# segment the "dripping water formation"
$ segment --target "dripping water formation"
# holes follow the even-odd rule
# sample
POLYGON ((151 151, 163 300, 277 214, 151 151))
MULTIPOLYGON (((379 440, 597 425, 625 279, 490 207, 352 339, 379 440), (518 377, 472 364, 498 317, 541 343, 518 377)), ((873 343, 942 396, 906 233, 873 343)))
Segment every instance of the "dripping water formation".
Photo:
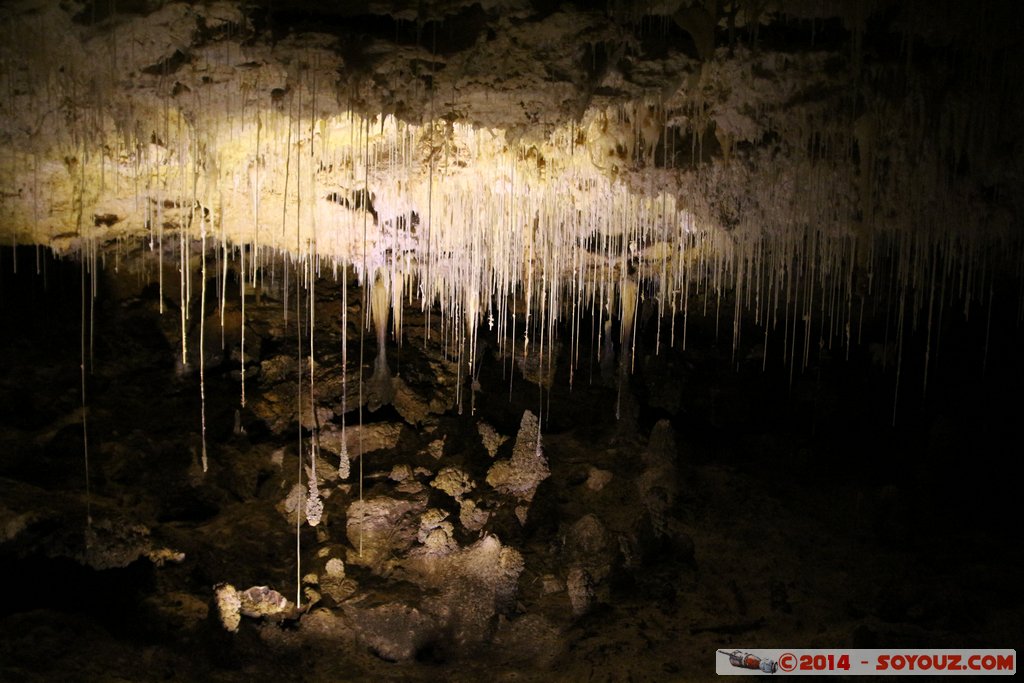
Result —
POLYGON ((546 3, 69 2, 18 0, 0 6, 0 407, 0 566, 13 595, 0 610, 0 679, 475 680, 691 680, 711 677, 717 649, 739 647, 1010 648, 1023 637, 1011 476, 1023 373, 1024 268, 1021 8, 1015 3, 644 2, 546 3))

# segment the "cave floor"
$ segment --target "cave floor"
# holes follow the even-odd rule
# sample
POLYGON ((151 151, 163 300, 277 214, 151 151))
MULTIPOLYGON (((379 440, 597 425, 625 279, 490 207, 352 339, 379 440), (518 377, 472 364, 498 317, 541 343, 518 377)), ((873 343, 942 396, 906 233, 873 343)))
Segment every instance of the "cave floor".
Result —
MULTIPOLYGON (((498 606, 487 622, 491 634, 457 648, 437 637, 397 662, 354 637, 340 604, 346 600, 402 601, 400 584, 349 561, 357 592, 345 600, 325 598, 301 619, 244 619, 237 633, 227 633, 216 616, 214 584, 270 585, 291 598, 295 591, 295 527, 280 510, 290 476, 274 457, 294 458, 297 429, 272 430, 248 408, 236 417, 238 381, 228 360, 213 364, 206 383, 209 473, 197 469, 197 378, 177 368, 167 330, 176 324, 175 312, 158 316, 147 296, 101 301, 89 385, 90 505, 94 525, 139 525, 153 543, 186 554, 161 566, 142 556, 99 569, 82 560, 85 508, 79 384, 80 320, 74 268, 64 263, 42 294, 37 284, 20 286, 7 275, 1 311, 21 331, 2 338, 7 375, 0 385, 0 511, 4 523, 0 559, 7 595, 0 608, 0 679, 7 681, 479 680, 664 681, 713 679, 716 650, 752 648, 1013 647, 1024 635, 1019 577, 1024 552, 1016 541, 1012 487, 996 453, 1019 405, 990 394, 978 408, 979 386, 950 388, 941 420, 908 411, 907 427, 887 430, 873 417, 875 408, 852 408, 848 383, 863 370, 809 369, 790 388, 722 352, 663 350, 620 389, 581 369, 570 391, 563 366, 549 389, 540 391, 492 352, 485 361, 473 410, 446 409, 415 429, 406 423, 395 447, 367 453, 362 463, 366 497, 392 495, 394 467, 455 464, 478 476, 489 466, 474 424, 483 418, 511 435, 524 408, 541 406, 545 453, 552 473, 538 489, 525 526, 496 513, 489 531, 520 552, 525 563, 513 599, 498 606), (595 515, 613 540, 605 551, 607 569, 584 613, 575 615, 564 582, 572 523, 595 515), (659 423, 673 435, 672 477, 663 519, 653 520, 637 489, 659 423), (671 402, 658 394, 667 364, 678 363, 671 383, 684 388, 671 402), (428 444, 443 436, 444 454, 431 465, 428 444), (32 295, 51 306, 50 315, 31 316, 32 295), (534 637, 515 631, 528 617, 541 626, 534 637), (591 487, 594 469, 611 475, 605 486, 591 487)), ((302 527, 303 566, 316 568, 320 550, 353 553, 342 513, 357 489, 338 483, 319 528, 302 527)), ((410 379, 430 365, 419 318, 408 318, 404 351, 390 359, 410 379)), ((265 361, 291 352, 268 331, 271 303, 249 341, 265 361)), ((255 405, 273 392, 266 377, 254 372, 247 388, 255 405)), ((386 408, 364 415, 368 423, 401 423, 401 417, 386 408)))

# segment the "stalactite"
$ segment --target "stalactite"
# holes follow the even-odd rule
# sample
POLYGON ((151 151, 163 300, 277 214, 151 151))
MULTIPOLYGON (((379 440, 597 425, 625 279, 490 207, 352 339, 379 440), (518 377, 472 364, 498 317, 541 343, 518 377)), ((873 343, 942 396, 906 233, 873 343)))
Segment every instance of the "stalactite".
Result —
POLYGON ((218 219, 221 228, 220 237, 220 255, 221 273, 220 278, 221 284, 219 294, 219 310, 221 334, 221 350, 223 351, 226 345, 225 334, 225 313, 228 282, 228 248, 223 215, 223 199, 221 199, 218 214, 218 219))
POLYGON ((98 284, 98 270, 96 260, 97 251, 98 247, 94 235, 88 240, 90 256, 90 267, 89 269, 91 282, 89 302, 89 364, 90 374, 94 372, 95 365, 94 360, 95 356, 94 352, 95 348, 95 304, 97 296, 98 284))
POLYGON ((83 449, 86 496, 86 546, 88 547, 92 531, 92 525, 91 504, 92 500, 91 487, 91 477, 88 442, 88 405, 86 389, 86 292, 86 260, 81 257, 81 329, 80 382, 81 404, 83 449))
POLYGON ((341 449, 338 474, 340 479, 347 480, 350 475, 350 460, 348 452, 346 430, 348 407, 348 382, 347 378, 348 360, 348 268, 347 264, 343 264, 342 275, 342 332, 341 336, 342 352, 342 400, 341 449))
POLYGON ((309 439, 310 465, 309 490, 306 505, 306 517, 311 526, 318 526, 323 510, 323 506, 317 486, 316 463, 319 453, 319 419, 317 413, 314 383, 315 355, 314 339, 315 325, 315 281, 314 262, 311 256, 307 262, 309 273, 308 277, 309 283, 309 388, 312 425, 312 431, 309 439))
POLYGON ((202 469, 204 473, 208 471, 208 464, 206 434, 206 403, 205 380, 205 336, 207 275, 206 262, 207 258, 206 243, 206 221, 203 217, 201 229, 201 277, 202 277, 200 294, 201 298, 200 307, 199 362, 200 391, 201 405, 201 432, 202 450, 201 459, 202 469))
MULTIPOLYGON (((308 497, 304 506, 301 495, 304 463, 302 385, 304 373, 302 343, 303 338, 302 321, 301 289, 298 289, 296 296, 297 382, 297 397, 296 401, 298 429, 296 458, 297 462, 297 474, 296 485, 300 495, 296 502, 295 509, 296 605, 301 606, 301 521, 309 502, 308 497)), ((314 491, 312 484, 310 488, 310 495, 314 491)), ((315 458, 315 454, 311 453, 311 457, 315 458)))
POLYGON ((245 303, 246 298, 245 293, 246 284, 245 265, 245 258, 246 246, 243 244, 239 246, 239 269, 238 273, 240 297, 241 318, 240 327, 240 378, 241 392, 240 405, 243 409, 246 404, 245 386, 246 372, 245 337, 246 318, 245 303))
MULTIPOLYGON (((885 343, 895 332, 898 348, 924 326, 923 395, 939 353, 945 306, 988 304, 986 325, 990 324, 995 280, 982 218, 959 234, 951 227, 926 225, 945 211, 962 218, 957 198, 933 196, 921 188, 955 189, 960 159, 983 159, 999 128, 981 123, 984 105, 950 106, 939 115, 937 140, 927 137, 925 102, 917 91, 897 105, 871 91, 893 75, 859 60, 863 88, 839 122, 824 120, 835 111, 804 111, 790 121, 773 104, 757 104, 753 116, 769 138, 778 138, 770 184, 751 173, 765 144, 747 137, 748 158, 727 129, 728 106, 710 97, 714 64, 701 69, 689 99, 639 101, 580 113, 580 119, 531 138, 438 117, 433 80, 423 122, 406 123, 393 116, 362 116, 319 94, 320 54, 288 66, 284 90, 268 96, 267 70, 259 68, 220 104, 210 89, 194 89, 189 96, 170 94, 171 73, 158 74, 160 93, 152 112, 132 111, 116 121, 117 140, 103 139, 98 159, 87 137, 107 125, 101 88, 82 98, 80 72, 47 74, 39 65, 4 80, 10 93, 40 75, 31 95, 53 108, 65 97, 80 110, 62 133, 77 156, 75 209, 83 212, 86 173, 101 194, 134 189, 135 221, 142 223, 157 261, 160 312, 164 305, 164 230, 177 228, 182 366, 187 365, 193 242, 198 227, 203 239, 202 288, 206 287, 205 208, 215 187, 221 251, 215 253, 223 347, 230 242, 237 250, 241 310, 241 406, 246 405, 246 286, 258 297, 283 276, 282 314, 287 326, 292 288, 301 299, 297 261, 302 259, 310 291, 324 257, 363 285, 362 328, 374 324, 379 349, 372 380, 385 394, 387 309, 396 347, 402 348, 402 297, 417 301, 426 318, 425 345, 436 335, 435 310, 440 316, 441 346, 458 364, 459 379, 478 377, 481 350, 494 337, 503 363, 536 358, 550 372, 564 327, 568 330, 569 384, 576 382, 586 313, 592 316, 590 363, 604 359, 615 323, 619 324, 619 356, 632 368, 642 319, 634 308, 645 299, 656 307, 655 354, 663 347, 662 322, 667 315, 669 343, 674 349, 679 322, 682 350, 687 350, 691 300, 708 318, 732 315, 732 353, 735 363, 748 343, 763 345, 762 372, 771 359, 788 367, 791 382, 841 343, 847 358, 873 323, 870 304, 884 304, 885 343), (889 163, 910 150, 923 159, 913 169, 928 178, 917 184, 889 163), (704 158, 704 134, 718 130, 725 157, 704 158), (685 136, 690 136, 690 168, 676 169, 685 136), (263 225, 263 214, 281 215, 280 231, 263 225), (378 304, 378 289, 386 279, 389 302, 378 304), (296 235, 285 234, 293 210, 296 235), (223 116, 201 113, 222 106, 223 116)), ((46 218, 43 147, 4 165, 26 164, 24 185, 33 223, 46 218)), ((83 264, 91 277, 87 353, 92 366, 97 279, 105 244, 79 227, 83 264)), ((987 81, 994 78, 987 63, 966 71, 987 81)), ((200 376, 203 383, 204 295, 200 328, 200 376)), ((361 357, 359 420, 365 403, 361 357)), ((1024 288, 1020 289, 1018 317, 1024 319, 1024 288)), ((225 60, 238 57, 228 39, 225 60)), ((12 94, 4 114, 15 114, 12 94)))
POLYGON ((184 226, 179 228, 179 269, 180 321, 181 343, 181 364, 183 368, 187 368, 187 314, 188 302, 186 290, 186 273, 187 265, 185 261, 185 257, 186 249, 185 245, 184 226))
POLYGON ((631 358, 635 334, 633 328, 637 306, 638 288, 631 278, 623 276, 620 286, 620 352, 619 369, 617 383, 616 419, 621 419, 621 403, 623 388, 630 370, 627 358, 631 358))
POLYGON ((382 404, 391 401, 391 380, 389 368, 387 363, 386 348, 388 316, 391 300, 391 284, 389 272, 383 268, 379 268, 373 278, 370 301, 370 310, 378 347, 372 376, 369 386, 369 395, 373 400, 382 404))
MULTIPOLYGON (((367 315, 369 276, 367 266, 367 242, 368 212, 364 206, 362 226, 362 242, 361 246, 362 262, 362 296, 360 334, 359 373, 359 392, 358 413, 359 435, 359 501, 363 502, 364 472, 363 437, 364 377, 365 373, 364 366, 365 331, 368 322, 367 315)), ((367 121, 363 146, 364 174, 363 184, 364 192, 364 198, 368 199, 369 195, 368 174, 368 140, 369 124, 367 121)), ((358 539, 358 555, 362 557, 364 536, 363 529, 363 524, 360 524, 358 539)))

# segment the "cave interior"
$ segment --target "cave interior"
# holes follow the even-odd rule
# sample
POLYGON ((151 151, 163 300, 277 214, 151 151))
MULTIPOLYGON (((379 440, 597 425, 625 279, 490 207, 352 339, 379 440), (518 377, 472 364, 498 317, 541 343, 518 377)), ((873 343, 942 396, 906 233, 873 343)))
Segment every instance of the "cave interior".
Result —
POLYGON ((0 680, 706 680, 725 651, 746 648, 1012 648, 1024 638, 1016 476, 1024 345, 1024 90, 1023 10, 1017 2, 854 0, 475 0, 315 2, 306 0, 8 0, 0 12, 0 569, 11 591, 0 609, 0 680))

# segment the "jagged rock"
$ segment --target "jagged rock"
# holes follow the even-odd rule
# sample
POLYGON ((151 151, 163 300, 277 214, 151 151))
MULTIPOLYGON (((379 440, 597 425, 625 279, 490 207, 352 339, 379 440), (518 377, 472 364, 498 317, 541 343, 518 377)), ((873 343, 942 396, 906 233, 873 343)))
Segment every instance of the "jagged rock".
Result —
POLYGON ((490 513, 482 509, 471 499, 463 499, 460 503, 460 522, 465 529, 473 532, 480 531, 485 525, 490 517, 490 513))
POLYGON ((521 525, 525 525, 528 519, 529 505, 522 504, 514 506, 514 513, 521 525))
POLYGON ((322 429, 319 433, 319 440, 320 448, 330 452, 336 456, 340 456, 344 442, 347 446, 348 457, 352 459, 376 450, 394 448, 400 437, 403 425, 399 423, 380 422, 367 424, 346 426, 345 431, 345 438, 343 442, 341 429, 334 427, 322 429))
POLYGON ((443 438, 433 440, 428 444, 427 451, 435 460, 439 460, 443 455, 447 435, 441 437, 443 438))
POLYGON ((305 366, 300 366, 298 359, 294 356, 286 355, 278 355, 263 360, 260 364, 260 374, 261 382, 267 387, 281 383, 297 381, 300 370, 305 371, 305 366))
POLYGON ((270 616, 277 616, 290 613, 294 608, 294 603, 289 601, 277 591, 266 586, 255 586, 237 594, 239 602, 239 612, 243 617, 258 618, 270 616))
POLYGON ((86 530, 86 542, 84 550, 77 558, 84 564, 98 570, 125 567, 141 557, 146 557, 161 565, 167 560, 182 561, 185 555, 169 549, 153 547, 150 537, 150 530, 143 525, 116 518, 96 519, 86 530))
POLYGON ((499 611, 508 610, 513 605, 519 577, 524 568, 523 558, 516 549, 503 545, 496 536, 486 536, 470 546, 444 555, 413 554, 402 563, 403 570, 428 593, 423 605, 450 634, 453 644, 459 647, 481 642, 491 632, 493 616, 499 611))
POLYGON ((320 592, 311 586, 304 586, 302 592, 304 600, 303 607, 304 609, 311 608, 321 602, 322 597, 320 592))
POLYGON ((386 575, 400 558, 406 555, 418 538, 420 527, 420 516, 426 509, 426 498, 399 499, 382 496, 377 496, 360 501, 355 501, 349 506, 346 533, 352 548, 348 554, 347 563, 366 567, 376 574, 386 575))
POLYGON ((324 595, 339 604, 354 594, 357 588, 355 581, 346 575, 344 562, 339 558, 332 558, 326 563, 324 572, 319 581, 319 586, 324 595))
MULTIPOLYGON (((245 406, 273 432, 279 434, 294 428, 299 422, 299 366, 295 357, 286 355, 279 355, 264 360, 259 366, 259 391, 250 392, 245 406)), ((358 378, 350 379, 347 388, 334 367, 318 364, 314 367, 314 391, 311 396, 308 383, 308 366, 303 365, 301 415, 303 428, 312 429, 326 424, 342 411, 342 396, 347 393, 345 408, 350 411, 358 407, 358 378), (312 412, 315 403, 316 417, 312 412)))
MULTIPOLYGON (((256 417, 263 421, 272 432, 278 434, 288 431, 298 422, 299 412, 297 405, 297 391, 289 391, 290 384, 282 383, 269 390, 265 390, 258 398, 250 399, 246 405, 256 417)), ((317 404, 317 416, 315 420, 312 411, 312 403, 307 392, 303 392, 302 412, 302 428, 311 429, 332 419, 334 414, 331 409, 323 405, 317 404)))
POLYGON ((392 405, 405 421, 414 426, 421 424, 431 413, 431 407, 428 400, 420 396, 399 377, 393 377, 392 382, 392 405))
POLYGON ((397 483, 403 482, 409 479, 413 476, 411 467, 407 464, 396 464, 392 469, 389 475, 389 479, 397 483))
MULTIPOLYGON (((457 649, 483 642, 493 635, 494 616, 513 607, 519 577, 524 567, 522 556, 515 549, 503 546, 496 537, 487 536, 467 548, 459 548, 452 536, 453 528, 443 510, 430 509, 420 516, 416 538, 420 545, 391 565, 403 581, 389 584, 387 602, 376 603, 367 595, 353 601, 348 594, 336 601, 354 625, 359 641, 385 659, 396 661, 408 660, 443 633, 445 643, 457 649)), ((332 581, 342 582, 339 567, 333 566, 333 577, 326 575, 320 580, 327 596, 332 581)), ((396 528, 396 534, 406 535, 403 516, 396 528)), ((364 560, 368 547, 364 540, 364 560)))
POLYGON ((433 507, 423 515, 420 521, 420 527, 417 537, 418 542, 422 545, 421 551, 426 554, 439 555, 446 555, 457 549, 458 545, 453 537, 454 531, 453 525, 446 520, 448 513, 433 507))
POLYGON ((523 378, 532 383, 548 388, 552 386, 557 370, 557 359, 561 352, 561 344, 556 342, 551 349, 546 342, 542 354, 540 344, 531 343, 527 348, 525 354, 518 349, 513 359, 523 378))
POLYGON ((537 417, 528 410, 524 412, 511 459, 496 461, 488 471, 487 482, 493 488, 506 495, 513 497, 517 502, 516 513, 521 523, 525 523, 526 513, 540 483, 549 476, 550 472, 540 444, 539 425, 537 417))
POLYGON ((391 377, 391 404, 407 423, 417 427, 425 422, 430 415, 441 415, 455 405, 457 365, 441 358, 432 358, 427 360, 417 378, 411 385, 400 377, 391 377))
POLYGON ((0 541, 12 555, 39 555, 52 558, 65 557, 96 570, 124 568, 141 558, 146 558, 159 567, 168 562, 182 562, 185 554, 155 543, 149 527, 132 520, 117 510, 111 502, 94 495, 91 522, 84 519, 85 501, 75 496, 56 497, 40 488, 0 477, 0 489, 4 502, 0 507, 0 541))
POLYGON ((491 458, 495 457, 499 448, 509 439, 509 437, 498 433, 493 427, 485 422, 477 422, 477 428, 482 440, 484 446, 491 458))
POLYGON ((321 602, 322 596, 318 590, 312 586, 304 586, 302 593, 304 598, 303 609, 309 609, 321 602))
POLYGON ((475 486, 467 473, 461 469, 456 467, 444 467, 430 483, 431 486, 448 494, 457 501, 461 501, 463 496, 472 490, 475 486))
POLYGON ((566 587, 574 616, 581 616, 589 610, 594 598, 593 581, 586 570, 577 566, 569 570, 566 582, 566 587))
POLYGON ((293 618, 297 616, 295 604, 289 601, 277 591, 265 586, 254 586, 244 591, 238 591, 232 584, 222 583, 214 586, 215 600, 220 620, 225 629, 231 632, 237 632, 242 616, 253 618, 273 617, 282 618, 293 618))
POLYGON ((183 562, 186 556, 185 553, 175 551, 168 548, 154 548, 143 554, 157 567, 162 567, 165 563, 170 562, 177 564, 183 562))
POLYGON ((214 587, 215 593, 215 600, 220 620, 225 629, 232 633, 237 632, 241 619, 241 600, 238 592, 235 587, 229 584, 219 584, 214 587))
POLYGON ((398 464, 393 467, 388 479, 396 483, 396 491, 407 494, 417 494, 423 491, 423 486, 415 477, 412 468, 406 464, 398 464))

